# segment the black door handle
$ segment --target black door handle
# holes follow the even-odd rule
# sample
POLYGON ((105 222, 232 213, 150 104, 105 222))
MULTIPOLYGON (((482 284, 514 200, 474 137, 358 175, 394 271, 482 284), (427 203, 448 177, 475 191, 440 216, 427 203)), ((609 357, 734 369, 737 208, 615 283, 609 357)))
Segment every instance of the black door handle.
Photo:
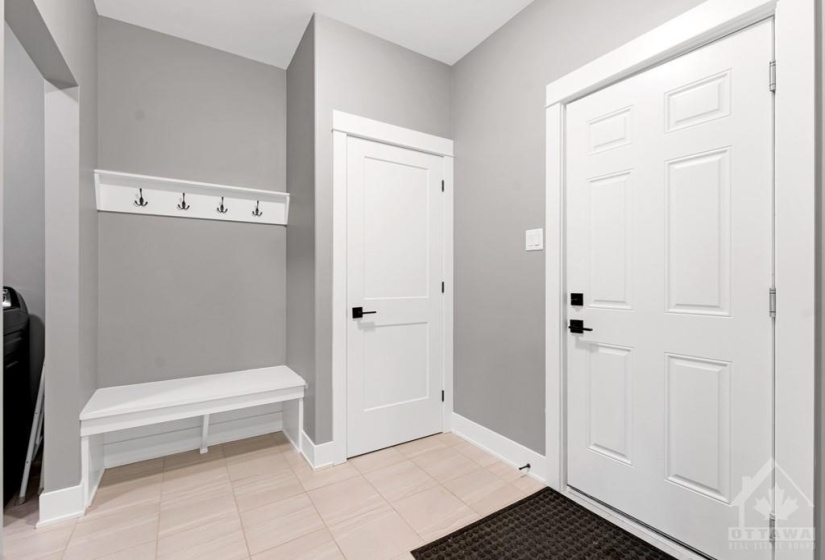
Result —
POLYGON ((375 314, 378 312, 376 311, 364 311, 362 307, 352 307, 352 319, 358 319, 363 318, 364 315, 375 314))
POLYGON ((571 319, 569 325, 569 329, 571 333, 577 334, 581 334, 587 331, 591 331, 594 329, 584 327, 584 320, 571 319))

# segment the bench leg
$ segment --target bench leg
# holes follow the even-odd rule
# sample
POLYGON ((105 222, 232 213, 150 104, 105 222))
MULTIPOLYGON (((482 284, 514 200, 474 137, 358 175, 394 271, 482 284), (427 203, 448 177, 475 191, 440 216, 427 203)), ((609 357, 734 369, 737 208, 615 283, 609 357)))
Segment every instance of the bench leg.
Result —
POLYGON ((304 407, 304 398, 300 398, 298 401, 298 445, 299 451, 303 452, 303 439, 304 407))
POLYGON ((81 438, 81 481, 84 504, 84 508, 88 508, 90 504, 90 487, 91 483, 90 479, 91 475, 91 456, 89 436, 85 436, 81 438))
POLYGON ((202 441, 200 449, 200 454, 206 454, 208 451, 208 437, 209 415, 205 415, 203 418, 202 431, 202 441))

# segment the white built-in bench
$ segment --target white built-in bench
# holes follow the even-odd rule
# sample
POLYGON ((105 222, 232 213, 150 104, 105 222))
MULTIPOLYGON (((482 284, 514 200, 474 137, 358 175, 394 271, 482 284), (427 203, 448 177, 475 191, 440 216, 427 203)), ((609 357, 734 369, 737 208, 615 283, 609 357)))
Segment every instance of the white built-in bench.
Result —
MULTIPOLYGON (((306 382, 286 365, 258 369, 211 375, 99 389, 95 392, 80 414, 82 457, 82 481, 86 508, 91 503, 98 480, 92 480, 95 460, 89 438, 105 433, 195 417, 203 417, 201 453, 206 453, 210 415, 235 410, 294 400, 298 403, 297 434, 303 426, 303 401, 306 382)), ((300 437, 292 442, 300 446, 300 437)))

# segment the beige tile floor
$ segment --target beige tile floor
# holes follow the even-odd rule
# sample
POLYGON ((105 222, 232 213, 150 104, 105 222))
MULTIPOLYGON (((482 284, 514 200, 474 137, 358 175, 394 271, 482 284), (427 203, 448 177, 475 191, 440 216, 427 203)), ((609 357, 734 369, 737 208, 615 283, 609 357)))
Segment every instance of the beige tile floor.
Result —
POLYGON ((344 465, 313 471, 280 433, 212 447, 206 456, 195 451, 107 470, 92 507, 84 518, 35 530, 36 500, 5 511, 4 537, 7 560, 150 560, 154 559, 197 560, 390 560, 411 558, 408 552, 540 489, 539 483, 452 434, 442 434, 352 459, 344 465))

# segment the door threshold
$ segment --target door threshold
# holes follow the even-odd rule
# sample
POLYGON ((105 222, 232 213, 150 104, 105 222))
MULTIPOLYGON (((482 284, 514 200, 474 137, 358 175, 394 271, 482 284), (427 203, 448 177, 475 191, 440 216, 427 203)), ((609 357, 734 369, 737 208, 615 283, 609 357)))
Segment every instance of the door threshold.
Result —
POLYGON ((571 486, 567 485, 564 495, 591 511, 648 543, 680 560, 714 560, 713 558, 666 534, 654 528, 571 486))

